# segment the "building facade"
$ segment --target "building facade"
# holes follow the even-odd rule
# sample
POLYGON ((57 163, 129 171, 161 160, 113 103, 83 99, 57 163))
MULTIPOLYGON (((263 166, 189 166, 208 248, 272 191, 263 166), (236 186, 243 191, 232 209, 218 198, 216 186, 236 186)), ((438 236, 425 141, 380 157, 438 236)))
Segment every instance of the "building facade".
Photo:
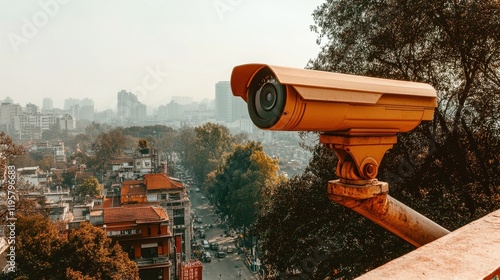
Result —
POLYGON ((188 259, 191 257, 191 218, 190 220, 191 205, 184 186, 180 180, 169 177, 165 174, 161 173, 144 174, 144 179, 140 180, 132 180, 124 181, 121 185, 121 195, 120 200, 123 205, 129 205, 152 204, 161 206, 167 213, 170 218, 170 224, 172 233, 181 238, 182 250, 184 257, 188 259))
POLYGON ((105 230, 108 237, 119 243, 123 250, 128 254, 129 258, 137 263, 141 279, 170 279, 173 255, 171 257, 171 240, 172 236, 169 226, 169 219, 165 210, 158 206, 145 205, 147 206, 138 205, 136 206, 128 206, 104 208, 92 211, 90 217, 91 223, 105 230))

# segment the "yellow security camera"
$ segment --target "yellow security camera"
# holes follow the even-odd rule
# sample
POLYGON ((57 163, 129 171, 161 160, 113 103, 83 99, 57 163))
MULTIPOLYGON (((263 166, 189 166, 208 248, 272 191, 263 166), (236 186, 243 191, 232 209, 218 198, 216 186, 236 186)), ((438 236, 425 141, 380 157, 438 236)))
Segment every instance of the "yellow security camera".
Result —
POLYGON ((397 140, 396 133, 409 131, 419 125, 421 121, 432 120, 436 101, 436 92, 433 87, 427 84, 343 74, 329 72, 272 66, 263 64, 247 64, 234 67, 231 77, 231 86, 233 94, 242 98, 247 102, 249 114, 254 124, 261 129, 292 131, 321 131, 320 141, 331 148, 337 153, 339 160, 336 172, 340 179, 362 184, 364 180, 374 179, 378 172, 378 167, 385 153, 397 140))
POLYGON ((257 127, 270 130, 300 131, 341 132, 350 135, 385 135, 408 131, 419 125, 421 121, 431 120, 436 106, 436 92, 432 86, 421 83, 375 78, 320 71, 273 66, 262 64, 246 64, 234 67, 231 77, 231 86, 233 94, 242 98, 247 102, 250 117, 257 127))
POLYGON ((321 132, 319 140, 326 146, 334 150, 338 158, 336 173, 339 179, 329 181, 327 194, 331 200, 354 210, 394 233, 414 245, 421 246, 450 232, 388 195, 388 183, 376 180, 379 167, 384 155, 397 142, 397 133, 412 130, 423 121, 432 120, 435 107, 437 106, 436 93, 433 87, 427 84, 342 74, 328 72, 272 66, 263 64, 247 64, 234 67, 231 77, 231 86, 233 94, 242 98, 247 102, 249 114, 254 124, 259 128, 271 130, 300 131, 316 131, 321 132))

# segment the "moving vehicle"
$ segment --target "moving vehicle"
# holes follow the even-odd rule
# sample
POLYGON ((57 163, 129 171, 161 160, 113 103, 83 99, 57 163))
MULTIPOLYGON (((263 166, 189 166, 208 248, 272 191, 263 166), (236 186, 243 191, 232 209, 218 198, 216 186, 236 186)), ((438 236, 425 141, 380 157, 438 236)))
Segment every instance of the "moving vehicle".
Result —
POLYGON ((203 240, 202 243, 203 248, 206 250, 210 249, 210 246, 208 241, 207 240, 203 240))
POLYGON ((210 249, 213 250, 218 251, 219 249, 219 244, 214 242, 210 243, 210 249))
POLYGON ((204 252, 201 257, 201 260, 204 262, 211 262, 212 257, 210 253, 211 252, 204 252))

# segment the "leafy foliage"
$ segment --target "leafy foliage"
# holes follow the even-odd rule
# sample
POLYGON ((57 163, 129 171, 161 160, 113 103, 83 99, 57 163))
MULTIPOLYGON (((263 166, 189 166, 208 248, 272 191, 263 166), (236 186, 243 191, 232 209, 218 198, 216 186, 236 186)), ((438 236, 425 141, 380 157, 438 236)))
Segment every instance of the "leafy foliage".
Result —
POLYGON ((47 218, 39 214, 28 216, 19 215, 16 225, 16 272, 1 275, 0 279, 111 279, 139 279, 138 268, 134 261, 129 260, 127 254, 123 252, 120 246, 111 242, 104 231, 86 223, 82 223, 80 228, 63 235, 58 226, 54 224, 47 218))
MULTIPOLYGON (((500 3, 494 0, 476 1, 423 0, 417 1, 328 0, 313 13, 316 25, 311 28, 319 34, 318 43, 324 43, 318 57, 310 62, 308 68, 430 83, 438 91, 438 105, 433 122, 423 124, 413 131, 399 136, 397 145, 386 154, 379 171, 379 179, 389 182, 391 195, 421 213, 451 230, 455 229, 498 208, 500 204, 499 112, 500 60, 500 3)), ((282 184, 274 191, 256 227, 261 239, 262 254, 270 279, 293 275, 300 279, 352 278, 408 251, 412 248, 389 233, 351 211, 329 203, 325 189, 327 180, 335 178, 333 157, 317 146, 309 169, 303 175, 282 184)))
POLYGON ((98 134, 94 143, 93 144, 93 155, 89 161, 90 165, 97 170, 104 171, 111 162, 111 160, 121 155, 122 150, 125 146, 126 140, 125 136, 123 134, 122 129, 117 128, 105 133, 98 134))
POLYGON ((194 130, 189 128, 183 128, 179 133, 177 143, 177 148, 183 164, 191 169, 195 179, 200 185, 205 181, 206 177, 211 171, 215 170, 225 155, 232 150, 233 146, 232 137, 228 128, 220 125, 209 122, 201 126, 195 127, 194 130))
POLYGON ((46 216, 38 215, 27 216, 19 215, 16 224, 16 276, 24 275, 31 279, 64 279, 61 277, 65 256, 61 253, 65 242, 64 236, 61 236, 58 230, 46 216))
POLYGON ((237 145, 233 153, 229 154, 224 163, 220 165, 211 186, 208 191, 215 196, 218 210, 224 215, 228 215, 233 226, 242 226, 249 227, 254 221, 256 216, 260 211, 265 200, 263 194, 267 193, 278 181, 278 165, 277 161, 270 158, 263 152, 262 144, 250 141, 245 145, 237 145))
POLYGON ((100 194, 103 189, 103 187, 95 177, 91 176, 83 181, 82 183, 76 186, 75 191, 75 196, 86 197, 87 195, 91 197, 94 197, 100 194))
POLYGON ((261 256, 268 274, 266 279, 282 279, 286 277, 293 279, 324 279, 328 276, 339 279, 352 277, 383 264, 391 259, 409 251, 411 247, 393 235, 354 212, 330 201, 327 195, 328 180, 333 179, 335 175, 336 158, 332 151, 318 144, 313 149, 313 156, 307 169, 302 175, 283 182, 273 189, 266 206, 256 222, 254 229, 259 235, 260 240, 261 256), (377 252, 377 254, 371 254, 366 252, 377 252))
POLYGON ((122 279, 127 280, 134 279, 138 279, 138 268, 136 264, 128 258, 128 256, 116 242, 113 246, 111 239, 107 237, 105 231, 95 227, 88 223, 82 223, 79 229, 70 231, 67 238, 67 242, 64 246, 63 251, 67 253, 65 260, 66 266, 70 271, 65 272, 71 274, 77 273, 81 274, 92 279, 122 279))

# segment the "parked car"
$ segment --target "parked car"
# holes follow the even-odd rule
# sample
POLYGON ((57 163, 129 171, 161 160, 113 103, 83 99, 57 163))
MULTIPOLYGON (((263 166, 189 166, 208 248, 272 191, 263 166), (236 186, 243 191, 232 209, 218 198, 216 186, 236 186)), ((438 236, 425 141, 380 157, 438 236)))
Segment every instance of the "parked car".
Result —
POLYGON ((214 242, 210 243, 210 249, 213 250, 218 251, 219 249, 219 244, 214 242))
POLYGON ((206 250, 210 249, 210 246, 208 241, 207 240, 203 240, 202 243, 204 249, 206 250))
POLYGON ((217 257, 220 258, 225 258, 226 256, 226 252, 219 250, 216 254, 217 257))
POLYGON ((234 253, 235 249, 234 247, 230 246, 229 245, 226 249, 226 251, 229 255, 230 254, 234 253))
POLYGON ((198 234, 200 238, 205 238, 206 236, 205 231, 203 230, 199 230, 198 234))

